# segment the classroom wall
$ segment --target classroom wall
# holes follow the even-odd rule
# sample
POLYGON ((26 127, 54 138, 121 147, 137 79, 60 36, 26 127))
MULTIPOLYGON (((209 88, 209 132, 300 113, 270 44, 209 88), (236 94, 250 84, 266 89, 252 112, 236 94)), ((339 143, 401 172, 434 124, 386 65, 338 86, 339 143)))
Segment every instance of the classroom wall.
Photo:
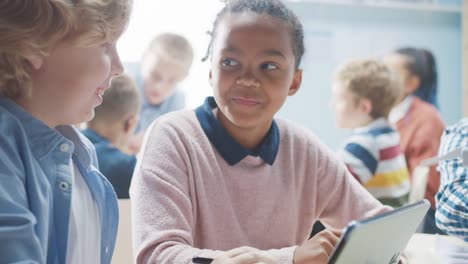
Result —
MULTIPOLYGON (((218 12, 222 7, 222 3, 218 0, 205 0, 201 1, 187 0, 134 0, 132 15, 127 29, 122 36, 118 43, 118 50, 122 60, 126 66, 132 65, 137 66, 144 50, 152 39, 159 34, 167 32, 171 32, 179 34, 187 38, 191 43, 195 51, 192 67, 188 77, 178 86, 186 95, 187 107, 191 109, 196 107, 203 103, 205 97, 212 94, 211 88, 208 81, 209 63, 201 61, 206 52, 210 38, 206 32, 211 30, 213 22, 218 12), (201 6, 201 2, 206 3, 201 6)), ((136 68, 125 68, 130 72, 134 71, 136 68)))
POLYGON ((354 57, 367 56, 380 56, 397 47, 404 45, 408 45, 428 48, 433 52, 437 60, 439 73, 439 106, 444 121, 449 124, 455 122, 462 117, 461 58, 461 14, 454 12, 440 12, 416 10, 408 10, 372 7, 315 4, 303 3, 287 3, 300 16, 305 28, 306 55, 303 62, 304 75, 301 90, 294 96, 289 98, 278 116, 301 123, 313 131, 327 144, 333 148, 337 148, 349 132, 336 129, 334 123, 334 119, 330 106, 330 82, 333 70, 343 61, 354 57))
MULTIPOLYGON (((439 76, 439 104, 443 119, 448 124, 456 122, 462 115, 461 60, 461 14, 456 12, 429 11, 368 7, 353 5, 314 4, 306 0, 298 1, 288 0, 287 4, 298 14, 305 27, 306 53, 303 63, 304 75, 302 89, 293 97, 289 98, 278 116, 298 122, 310 129, 332 147, 337 148, 348 132, 339 130, 335 128, 333 115, 329 106, 330 96, 330 82, 332 73, 337 66, 346 59, 363 56, 379 56, 401 45, 412 45, 431 49, 438 60, 439 76)), ((130 62, 136 63, 140 58, 142 52, 151 38, 160 33, 170 31, 184 35, 191 41, 195 49, 195 60, 189 76, 181 85, 187 96, 187 108, 193 108, 201 104, 206 96, 213 94, 208 82, 209 63, 199 61, 205 54, 209 39, 205 31, 210 30, 216 14, 222 6, 219 0, 207 0, 203 7, 199 9, 199 1, 185 0, 135 0, 132 18, 129 26, 119 42, 118 48, 122 58, 126 65, 130 62)))

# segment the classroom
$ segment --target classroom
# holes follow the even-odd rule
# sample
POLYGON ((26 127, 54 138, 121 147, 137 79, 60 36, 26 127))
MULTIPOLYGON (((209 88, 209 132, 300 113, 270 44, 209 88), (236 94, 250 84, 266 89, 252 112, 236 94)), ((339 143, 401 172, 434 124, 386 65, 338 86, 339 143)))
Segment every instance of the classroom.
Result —
POLYGON ((149 263, 277 264, 327 263, 331 264, 392 263, 427 264, 468 263, 468 1, 458 0, 34 0, 0 0, 0 263, 95 263, 110 264, 149 263))

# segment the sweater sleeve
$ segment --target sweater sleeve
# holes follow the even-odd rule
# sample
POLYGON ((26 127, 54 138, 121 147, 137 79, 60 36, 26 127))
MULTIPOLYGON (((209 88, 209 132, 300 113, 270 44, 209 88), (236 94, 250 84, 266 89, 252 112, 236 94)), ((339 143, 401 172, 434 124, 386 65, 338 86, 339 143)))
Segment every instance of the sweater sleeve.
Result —
MULTIPOLYGON (((194 206, 191 201, 190 185, 191 177, 189 167, 191 166, 188 152, 180 136, 181 132, 176 128, 164 123, 162 118, 155 122, 146 137, 142 153, 135 170, 130 191, 132 207, 133 249, 136 263, 192 263, 193 256, 209 257, 214 258, 222 252, 220 251, 198 248, 194 247, 193 231, 195 226, 193 211, 194 206)), ((265 252, 279 263, 292 264, 295 246, 285 248, 266 250, 265 252)))
POLYGON ((328 228, 335 229, 342 229, 351 221, 366 218, 392 209, 388 206, 384 206, 371 195, 358 181, 354 180, 352 175, 348 171, 343 163, 327 147, 317 142, 316 152, 318 167, 318 182, 317 205, 319 209, 319 218, 328 228), (340 194, 338 195, 329 195, 331 194, 340 194))

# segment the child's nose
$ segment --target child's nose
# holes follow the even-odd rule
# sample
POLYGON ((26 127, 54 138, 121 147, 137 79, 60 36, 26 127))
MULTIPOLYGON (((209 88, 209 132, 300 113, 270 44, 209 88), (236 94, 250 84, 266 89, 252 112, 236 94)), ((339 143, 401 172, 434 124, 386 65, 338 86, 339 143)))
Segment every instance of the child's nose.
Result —
POLYGON ((119 75, 123 73, 124 72, 124 68, 119 56, 117 55, 113 62, 113 74, 115 75, 119 75))
POLYGON ((245 78, 246 77, 242 77, 236 80, 236 84, 239 85, 249 87, 253 87, 257 88, 260 87, 260 82, 255 78, 251 77, 245 78))
POLYGON ((124 68, 119 56, 118 52, 117 52, 115 44, 114 43, 112 47, 111 64, 111 74, 114 75, 119 75, 123 73, 124 72, 124 68))
POLYGON ((237 86, 238 85, 241 85, 251 87, 251 86, 255 87, 259 87, 260 85, 260 83, 256 77, 254 73, 254 66, 250 65, 246 65, 246 66, 242 68, 241 74, 236 81, 237 86))

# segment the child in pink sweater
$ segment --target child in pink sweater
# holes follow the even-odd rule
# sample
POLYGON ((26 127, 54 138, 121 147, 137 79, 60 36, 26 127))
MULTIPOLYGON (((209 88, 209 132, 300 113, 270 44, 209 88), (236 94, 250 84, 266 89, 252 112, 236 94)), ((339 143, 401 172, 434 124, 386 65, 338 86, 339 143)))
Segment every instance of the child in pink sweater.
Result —
POLYGON ((254 263, 266 258, 278 263, 325 263, 338 240, 339 231, 352 220, 368 217, 390 209, 385 207, 368 193, 347 171, 342 162, 309 131, 286 120, 273 118, 288 96, 294 95, 300 87, 302 76, 299 66, 304 50, 302 25, 294 14, 278 0, 240 0, 228 2, 215 20, 209 51, 211 66, 209 77, 215 96, 207 98, 204 104, 195 110, 184 110, 167 114, 156 121, 148 131, 131 187, 134 250, 137 263, 190 263, 194 256, 214 258, 220 256, 216 263, 230 260, 234 263, 254 263), (251 247, 245 256, 251 261, 232 261, 238 254, 221 253, 242 246, 251 247), (313 223, 319 219, 326 225, 327 229, 308 240, 313 223))

